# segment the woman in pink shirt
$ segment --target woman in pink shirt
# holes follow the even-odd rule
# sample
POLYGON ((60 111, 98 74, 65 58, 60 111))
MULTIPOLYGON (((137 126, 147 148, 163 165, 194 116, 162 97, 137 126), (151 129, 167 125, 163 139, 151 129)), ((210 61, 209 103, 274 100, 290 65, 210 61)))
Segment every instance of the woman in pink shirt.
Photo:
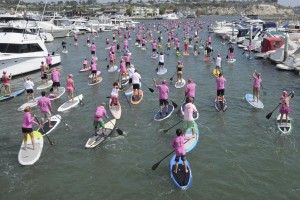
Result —
POLYGON ((259 100, 259 96, 261 84, 262 79, 261 78, 261 74, 256 72, 257 71, 254 71, 253 76, 254 81, 253 86, 253 102, 255 102, 255 96, 256 98, 257 103, 259 100))
POLYGON ((35 118, 34 114, 33 117, 30 112, 31 112, 31 108, 32 107, 28 106, 24 109, 23 121, 22 126, 22 132, 24 136, 24 141, 25 151, 27 148, 27 135, 30 134, 32 145, 33 149, 31 150, 34 150, 34 139, 32 125, 34 123, 38 125, 38 124, 39 123, 35 122, 35 118))
POLYGON ((152 53, 153 51, 152 55, 153 57, 156 56, 157 52, 156 54, 157 44, 155 39, 152 44, 152 53))
POLYGON ((92 62, 91 66, 92 78, 93 82, 96 82, 97 78, 97 66, 96 62, 92 62))
POLYGON ((91 54, 94 55, 95 55, 96 51, 96 45, 93 43, 92 42, 91 49, 91 54))
POLYGON ((105 103, 101 103, 101 105, 96 108, 94 115, 94 123, 93 123, 95 130, 95 136, 98 135, 97 132, 98 126, 100 127, 98 128, 102 127, 102 136, 104 136, 105 126, 103 119, 103 117, 107 117, 106 110, 104 106, 105 106, 105 103))
POLYGON ((126 65, 124 60, 122 59, 121 58, 120 65, 120 70, 121 76, 121 80, 125 80, 127 77, 126 70, 127 72, 126 67, 126 65))
POLYGON ((125 57, 126 67, 129 68, 131 64, 130 61, 131 63, 131 57, 127 52, 125 57))
POLYGON ((168 104, 169 106, 168 99, 169 89, 167 85, 166 84, 166 80, 163 80, 161 85, 158 85, 155 79, 153 79, 154 85, 159 91, 159 102, 160 116, 162 116, 162 106, 164 105, 166 109, 166 117, 168 114, 168 104))
POLYGON ((73 76, 72 74, 69 74, 66 81, 66 87, 68 95, 68 100, 69 102, 72 97, 72 103, 74 103, 74 91, 75 87, 74 82, 73 78, 72 80, 73 76))
POLYGON ((187 100, 187 102, 184 107, 184 117, 183 122, 184 134, 186 134, 186 132, 190 127, 192 130, 192 135, 194 136, 195 125, 193 115, 194 112, 198 112, 195 106, 192 102, 193 101, 192 98, 189 97, 187 100))
POLYGON ((186 159, 186 152, 184 146, 185 141, 190 139, 190 137, 182 136, 182 131, 181 129, 177 129, 176 131, 176 135, 178 135, 173 139, 172 143, 172 147, 174 148, 176 156, 175 159, 176 165, 175 163, 175 168, 174 173, 177 173, 178 169, 178 167, 179 157, 182 160, 185 168, 185 172, 188 173, 188 171, 187 166, 185 161, 186 159))
POLYGON ((11 73, 8 77, 6 74, 6 71, 3 71, 2 82, 3 82, 4 90, 4 96, 6 96, 6 89, 8 92, 9 96, 11 96, 11 87, 9 81, 9 79, 10 81, 12 77, 11 73))
POLYGON ((46 58, 46 64, 48 65, 48 69, 50 69, 52 66, 52 58, 49 53, 48 56, 46 58))
POLYGON ((88 67, 88 60, 86 58, 83 62, 83 69, 87 69, 88 67))
POLYGON ((74 41, 75 41, 74 45, 77 46, 78 46, 78 41, 77 43, 78 37, 78 36, 75 32, 74 37, 74 41))
POLYGON ((282 123, 282 119, 285 114, 286 118, 286 124, 288 124, 288 116, 291 111, 290 107, 290 103, 289 103, 291 98, 293 97, 294 93, 293 91, 291 96, 288 95, 287 91, 283 91, 282 93, 282 97, 280 98, 280 102, 281 106, 280 111, 281 116, 280 117, 280 124, 282 123))
POLYGON ((57 90, 58 91, 59 91, 60 83, 59 77, 60 78, 59 68, 55 68, 57 69, 53 71, 51 75, 53 83, 52 87, 53 89, 56 88, 57 90))

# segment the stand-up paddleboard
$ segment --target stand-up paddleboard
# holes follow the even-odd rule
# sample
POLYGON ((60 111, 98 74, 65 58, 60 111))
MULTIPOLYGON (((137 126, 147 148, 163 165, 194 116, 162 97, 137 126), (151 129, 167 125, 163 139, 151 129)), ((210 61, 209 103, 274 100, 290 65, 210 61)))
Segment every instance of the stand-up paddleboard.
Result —
POLYGON ((79 72, 85 72, 90 70, 90 68, 88 67, 86 68, 80 69, 79 72))
POLYGON ((188 45, 189 48, 194 48, 193 45, 188 45))
POLYGON ((252 59, 252 56, 247 53, 245 53, 245 57, 248 59, 252 59))
POLYGON ((48 88, 52 86, 53 82, 52 80, 48 80, 48 83, 44 83, 37 87, 37 90, 43 90, 48 88))
POLYGON ((63 53, 67 54, 68 52, 68 50, 62 50, 62 54, 63 53))
POLYGON ((204 62, 208 62, 210 59, 210 57, 204 57, 203 60, 204 62))
POLYGON ((220 73, 222 72, 220 70, 215 68, 212 73, 216 78, 218 78, 220 73))
POLYGON ((236 59, 227 59, 228 64, 229 63, 233 63, 236 62, 236 59))
POLYGON ((94 148, 101 143, 106 140, 109 135, 113 132, 114 127, 116 123, 116 119, 113 119, 104 124, 105 127, 104 130, 101 128, 98 130, 97 135, 93 134, 93 136, 89 138, 86 144, 85 143, 85 148, 94 148), (104 135, 101 134, 104 133, 104 135))
POLYGON ((225 112, 227 109, 227 103, 225 98, 224 97, 224 102, 222 101, 218 101, 218 98, 216 98, 215 101, 215 107, 217 111, 221 111, 225 112))
POLYGON ((140 44, 137 42, 134 43, 135 47, 136 46, 140 44))
POLYGON ((254 103, 253 99, 254 101, 253 96, 252 94, 247 94, 246 93, 245 98, 250 105, 254 107, 259 109, 263 109, 264 107, 263 103, 259 100, 257 103, 256 98, 254 103))
POLYGON ((158 58, 158 54, 154 54, 156 55, 152 55, 151 58, 155 59, 158 58))
POLYGON ((58 99, 65 93, 66 89, 63 87, 59 87, 59 92, 58 90, 54 90, 52 93, 56 96, 53 98, 50 97, 50 100, 54 100, 58 99))
POLYGON ((146 47, 142 47, 141 50, 145 51, 146 49, 146 47))
MULTIPOLYGON (((96 75, 97 77, 101 75, 101 71, 98 70, 96 73, 96 75)), ((90 74, 89 77, 90 80, 93 76, 93 74, 90 74)))
POLYGON ((176 52, 176 56, 180 57, 181 55, 181 53, 180 52, 176 52))
POLYGON ((66 102, 59 107, 57 111, 59 112, 63 112, 68 110, 74 107, 79 104, 82 99, 83 99, 83 95, 81 94, 79 95, 75 97, 74 96, 74 100, 72 103, 72 99, 66 102))
POLYGON ((27 134, 27 148, 25 151, 24 138, 22 141, 21 147, 19 151, 18 158, 19 163, 22 165, 32 165, 37 161, 39 160, 43 147, 44 142, 43 137, 41 133, 37 131, 33 131, 34 142, 35 146, 33 151, 33 147, 31 139, 30 134, 27 134))
POLYGON ((135 98, 133 94, 132 92, 131 99, 131 104, 134 104, 135 105, 140 103, 143 98, 143 92, 140 88, 139 94, 140 92, 140 95, 137 95, 135 98))
POLYGON ((181 88, 185 86, 186 82, 182 77, 182 82, 177 81, 175 84, 175 88, 181 88))
MULTIPOLYGON (((129 87, 125 92, 125 95, 130 96, 128 95, 132 95, 133 91, 133 86, 129 87)), ((140 83, 140 90, 142 86, 142 83, 140 83)))
POLYGON ((198 142, 200 133, 198 129, 198 127, 196 123, 194 122, 195 133, 195 137, 193 139, 192 136, 192 132, 191 128, 188 129, 185 135, 186 136, 191 138, 191 139, 187 141, 184 145, 186 152, 187 153, 191 151, 193 149, 194 149, 198 142))
POLYGON ((283 116, 281 124, 280 121, 281 114, 280 113, 277 117, 276 122, 277 122, 277 126, 278 130, 284 134, 288 134, 292 129, 292 125, 291 120, 293 120, 289 117, 288 121, 287 122, 286 117, 284 114, 283 116))
POLYGON ((120 84, 120 88, 121 90, 124 89, 129 82, 129 77, 127 76, 126 78, 122 78, 119 82, 120 84))
POLYGON ((21 94, 26 90, 24 89, 20 89, 22 90, 19 90, 15 92, 13 92, 11 96, 2 96, 1 94, 0 98, 0 101, 2 101, 10 99, 15 97, 21 94))
POLYGON ((178 164, 178 169, 177 173, 173 172, 175 171, 175 167, 176 161, 175 162, 176 154, 174 154, 170 161, 170 167, 169 167, 171 178, 175 185, 180 189, 187 189, 191 186, 192 182, 192 173, 188 160, 185 161, 187 166, 188 172, 187 174, 182 160, 180 158, 178 164))
POLYGON ((112 105, 111 107, 111 98, 109 101, 109 109, 112 115, 115 119, 120 119, 122 110, 121 107, 121 103, 119 108, 118 110, 118 105, 112 105))
POLYGON ((31 100, 27 102, 20 106, 17 110, 20 111, 24 111, 24 109, 28 106, 32 107, 30 108, 37 106, 37 104, 38 100, 43 96, 38 96, 40 97, 37 97, 33 100, 31 100))
POLYGON ((166 113, 166 109, 165 105, 162 109, 162 112, 161 115, 159 110, 155 115, 154 118, 155 121, 161 121, 167 119, 169 117, 170 117, 174 110, 174 107, 172 105, 168 105, 168 113, 166 113))
POLYGON ((163 68, 157 71, 157 75, 163 75, 167 73, 167 68, 163 67, 163 68))
POLYGON ((97 76, 96 81, 92 81, 87 84, 89 85, 95 85, 101 82, 102 81, 102 77, 98 77, 97 76))
POLYGON ((91 44, 89 43, 88 42, 87 47, 91 47, 91 44))
POLYGON ((53 127, 49 127, 49 125, 48 120, 44 122, 43 128, 39 128, 37 131, 41 133, 43 135, 47 135, 49 134, 60 124, 61 120, 61 116, 59 115, 54 115, 50 117, 51 121, 51 126, 53 127))
POLYGON ((106 48, 105 46, 105 50, 110 50, 111 48, 111 46, 107 46, 106 48))
POLYGON ((112 66, 114 67, 110 67, 108 70, 108 72, 111 72, 109 73, 114 72, 118 69, 118 66, 112 66))
POLYGON ((184 57, 185 56, 189 56, 189 53, 183 52, 184 57))
MULTIPOLYGON (((199 118, 199 113, 197 112, 193 112, 193 119, 196 120, 199 118)), ((181 112, 183 116, 184 114, 184 107, 186 103, 185 103, 181 106, 180 110, 181 108, 181 112)))

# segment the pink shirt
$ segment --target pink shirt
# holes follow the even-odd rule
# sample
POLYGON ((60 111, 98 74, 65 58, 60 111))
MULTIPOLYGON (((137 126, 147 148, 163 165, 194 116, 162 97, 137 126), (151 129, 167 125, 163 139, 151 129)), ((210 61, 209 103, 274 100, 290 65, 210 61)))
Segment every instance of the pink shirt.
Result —
POLYGON ((186 96, 187 97, 195 97, 195 90, 196 84, 192 82, 193 83, 188 83, 185 90, 186 96))
POLYGON ((94 62, 91 66, 91 70, 95 71, 96 69, 97 71, 97 64, 95 63, 94 62))
POLYGON ((262 79, 257 77, 254 77, 254 80, 253 87, 260 88, 262 79))
POLYGON ((128 54, 125 58, 125 62, 130 62, 131 60, 130 54, 129 56, 128 54))
POLYGON ((88 60, 85 60, 84 59, 83 64, 87 65, 85 64, 88 64, 88 60))
POLYGON ((52 75, 52 81, 55 82, 59 82, 60 73, 57 71, 53 71, 51 77, 52 75))
POLYGON ((38 123, 34 121, 34 117, 30 115, 32 114, 29 112, 25 112, 23 118, 22 128, 32 128, 32 123, 38 124, 38 123))
POLYGON ((40 111, 43 112, 50 112, 50 108, 51 104, 50 99, 44 96, 40 98, 37 103, 40 107, 40 111))
POLYGON ((112 45, 111 48, 111 52, 115 52, 115 45, 112 45))
POLYGON ((94 120, 97 121, 103 121, 103 118, 101 117, 107 116, 105 108, 102 106, 98 106, 96 109, 95 113, 94 114, 94 120))
POLYGON ((225 85, 226 79, 222 77, 218 77, 220 78, 216 78, 217 86, 217 90, 220 90, 225 89, 225 85))
POLYGON ((47 56, 46 59, 46 63, 48 64, 52 64, 52 60, 51 56, 47 56))
POLYGON ((172 143, 172 147, 174 148, 176 155, 176 156, 185 155, 186 153, 184 146, 185 140, 191 139, 188 137, 181 136, 177 136, 173 139, 172 143))
POLYGON ((155 49, 157 48, 157 44, 156 43, 152 43, 152 48, 155 49))
POLYGON ((186 103, 188 104, 185 104, 184 109, 184 120, 187 121, 193 121, 194 117, 193 119, 193 114, 194 112, 198 112, 194 104, 190 103, 186 103))
POLYGON ((159 99, 163 100, 167 100, 168 98, 169 89, 167 85, 161 84, 163 85, 156 85, 156 87, 159 91, 159 99))
POLYGON ((94 51, 96 51, 96 45, 94 44, 91 45, 91 50, 94 51))
POLYGON ((110 52, 109 57, 111 61, 114 60, 114 54, 111 53, 113 52, 110 52))
POLYGON ((69 90, 73 90, 73 84, 72 79, 68 78, 67 77, 66 88, 69 90))

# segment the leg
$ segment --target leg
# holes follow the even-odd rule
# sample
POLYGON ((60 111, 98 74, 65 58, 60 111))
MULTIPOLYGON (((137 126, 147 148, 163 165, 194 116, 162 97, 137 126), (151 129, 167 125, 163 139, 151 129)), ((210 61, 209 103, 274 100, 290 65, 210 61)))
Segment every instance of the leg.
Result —
POLYGON ((255 100, 255 87, 253 87, 253 98, 252 102, 256 101, 255 100))
POLYGON ((49 128, 52 127, 51 122, 51 115, 49 113, 48 120, 49 128))
POLYGON ((286 118, 286 125, 288 125, 288 113, 285 114, 286 118))
POLYGON ((35 148, 35 146, 33 133, 32 131, 30 134, 32 145, 33 151, 35 148))
POLYGON ((282 113, 281 112, 280 121, 279 119, 279 124, 283 123, 282 122, 282 119, 284 114, 282 113))
POLYGON ((27 148, 27 133, 23 133, 24 135, 24 150, 28 149, 27 148))
POLYGON ((188 171, 187 166, 185 161, 183 162, 184 164, 185 172, 188 173, 188 171))
POLYGON ((257 87, 256 91, 257 99, 257 103, 259 100, 260 88, 259 90, 257 87))

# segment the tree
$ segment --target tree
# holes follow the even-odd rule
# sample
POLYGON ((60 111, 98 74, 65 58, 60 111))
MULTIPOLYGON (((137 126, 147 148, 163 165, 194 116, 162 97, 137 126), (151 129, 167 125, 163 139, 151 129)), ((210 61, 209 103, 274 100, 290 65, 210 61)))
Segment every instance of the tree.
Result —
POLYGON ((126 15, 131 16, 132 12, 132 8, 130 7, 126 9, 126 15))

